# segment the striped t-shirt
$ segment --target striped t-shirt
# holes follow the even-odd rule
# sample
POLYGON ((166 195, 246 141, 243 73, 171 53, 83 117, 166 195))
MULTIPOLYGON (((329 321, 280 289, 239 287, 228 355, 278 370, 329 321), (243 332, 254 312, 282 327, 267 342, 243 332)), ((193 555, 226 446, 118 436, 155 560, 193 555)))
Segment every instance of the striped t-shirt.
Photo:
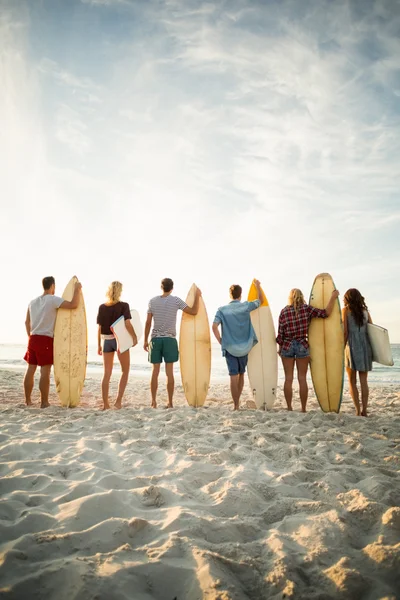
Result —
POLYGON ((186 303, 178 297, 169 295, 167 296, 156 296, 150 300, 148 308, 148 314, 153 314, 154 326, 151 334, 151 338, 160 337, 176 337, 176 320, 177 312, 180 308, 182 310, 187 307, 186 303))

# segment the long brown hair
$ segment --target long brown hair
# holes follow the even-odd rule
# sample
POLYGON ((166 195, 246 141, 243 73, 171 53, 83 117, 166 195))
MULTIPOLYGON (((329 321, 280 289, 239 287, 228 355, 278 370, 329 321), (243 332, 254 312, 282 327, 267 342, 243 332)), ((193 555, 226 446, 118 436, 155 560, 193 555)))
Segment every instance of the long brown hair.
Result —
POLYGON ((365 299, 357 289, 353 288, 347 290, 344 296, 344 305, 348 308, 352 315, 358 327, 362 327, 364 324, 364 310, 368 311, 368 308, 365 302, 365 299))
POLYGON ((302 291, 296 288, 295 288, 290 291, 289 295, 288 302, 289 305, 293 306, 294 309, 296 313, 300 306, 304 305, 305 303, 304 297, 302 291))

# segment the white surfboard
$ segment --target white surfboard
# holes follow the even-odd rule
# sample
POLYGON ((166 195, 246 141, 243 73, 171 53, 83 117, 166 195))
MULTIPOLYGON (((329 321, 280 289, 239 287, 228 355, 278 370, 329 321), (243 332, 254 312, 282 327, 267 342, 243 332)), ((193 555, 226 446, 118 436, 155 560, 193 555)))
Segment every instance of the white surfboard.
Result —
POLYGON ((388 330, 375 324, 368 323, 367 326, 368 337, 372 348, 373 361, 386 366, 392 366, 394 365, 388 332, 388 330))
MULTIPOLYGON (((81 291, 78 307, 74 310, 58 308, 54 334, 54 374, 56 387, 62 406, 67 407, 76 407, 79 402, 85 379, 87 358, 87 326, 84 299, 81 291)), ((62 296, 66 301, 72 301, 75 285, 77 278, 73 277, 66 287, 62 296)))
MULTIPOLYGON (((122 316, 114 322, 111 326, 115 337, 117 341, 118 350, 121 354, 133 346, 133 340, 125 325, 125 320, 124 316, 122 316)), ((131 319, 132 325, 137 337, 138 342, 143 333, 143 330, 138 311, 134 309, 131 309, 131 319)))
MULTIPOLYGON (((256 406, 265 410, 272 408, 276 397, 278 370, 278 359, 275 330, 270 307, 267 300, 264 292, 264 301, 259 308, 250 313, 252 323, 258 339, 258 343, 251 350, 248 357, 248 374, 251 388, 256 406)), ((248 296, 248 302, 257 299, 257 292, 254 281, 250 288, 248 296)))

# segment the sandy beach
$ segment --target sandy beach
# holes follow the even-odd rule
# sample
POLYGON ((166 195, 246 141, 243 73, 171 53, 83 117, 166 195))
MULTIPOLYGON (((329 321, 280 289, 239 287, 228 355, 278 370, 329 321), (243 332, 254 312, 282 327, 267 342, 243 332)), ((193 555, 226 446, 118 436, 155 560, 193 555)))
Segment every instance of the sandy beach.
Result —
POLYGON ((88 378, 79 408, 70 411, 60 408, 52 385, 49 410, 39 410, 37 389, 32 409, 23 406, 22 371, 2 370, 0 374, 1 425, 0 430, 1 503, 0 508, 0 598, 9 599, 149 600, 309 599, 394 599, 400 597, 400 416, 400 386, 392 385, 371 387, 370 418, 357 418, 346 387, 341 414, 323 414, 310 390, 309 413, 301 415, 297 393, 294 413, 284 411, 282 389, 273 412, 252 411, 250 391, 246 385, 241 411, 233 413, 227 383, 212 383, 205 409, 189 409, 178 384, 174 410, 164 410, 165 384, 160 382, 160 409, 151 410, 147 379, 132 379, 128 386, 123 410, 103 413, 99 409, 100 375, 88 378))

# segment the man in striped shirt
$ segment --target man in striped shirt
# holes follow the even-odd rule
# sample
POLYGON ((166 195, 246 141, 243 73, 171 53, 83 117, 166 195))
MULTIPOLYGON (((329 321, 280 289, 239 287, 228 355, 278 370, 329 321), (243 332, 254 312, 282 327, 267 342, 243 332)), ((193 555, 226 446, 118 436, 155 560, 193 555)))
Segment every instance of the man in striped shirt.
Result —
POLYGON ((197 315, 201 292, 198 288, 193 307, 189 307, 180 297, 172 296, 173 282, 170 278, 164 278, 161 283, 162 295, 152 298, 149 303, 144 338, 144 349, 148 352, 149 360, 152 365, 151 390, 152 402, 151 406, 156 409, 157 405, 156 400, 160 367, 163 360, 165 361, 165 368, 167 380, 168 408, 173 408, 174 383, 173 364, 178 361, 179 355, 176 337, 176 320, 178 309, 190 315, 197 315), (150 344, 148 340, 153 319, 154 323, 150 344))

